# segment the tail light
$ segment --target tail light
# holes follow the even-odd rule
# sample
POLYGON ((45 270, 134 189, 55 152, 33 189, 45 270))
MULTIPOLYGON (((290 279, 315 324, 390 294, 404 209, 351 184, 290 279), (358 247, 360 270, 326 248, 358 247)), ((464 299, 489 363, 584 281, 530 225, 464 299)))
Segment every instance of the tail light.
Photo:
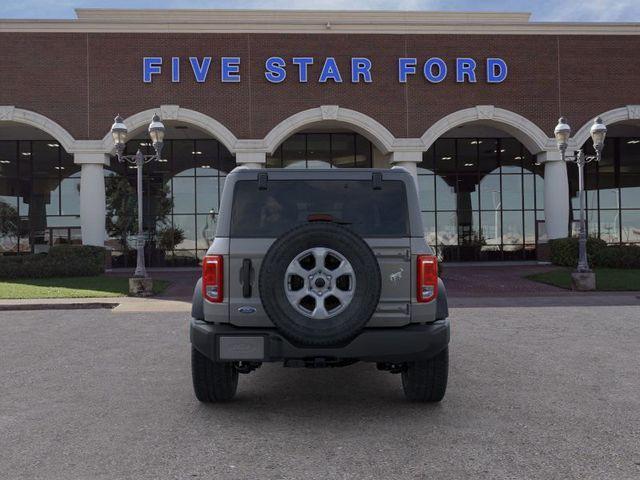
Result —
POLYGON ((417 301, 423 303, 429 302, 437 296, 438 278, 438 272, 437 257, 433 255, 419 255, 417 258, 417 301))
POLYGON ((206 255, 203 260, 202 269, 202 289, 204 298, 211 302, 218 303, 223 302, 223 280, 224 276, 223 259, 222 255, 206 255))

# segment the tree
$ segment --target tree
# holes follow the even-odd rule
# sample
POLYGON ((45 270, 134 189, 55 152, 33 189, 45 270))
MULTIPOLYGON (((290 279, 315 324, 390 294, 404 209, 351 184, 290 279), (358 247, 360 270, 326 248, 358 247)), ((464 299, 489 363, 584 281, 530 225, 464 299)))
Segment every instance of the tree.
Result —
MULTIPOLYGON (((111 176, 106 179, 106 198, 107 202, 106 209, 107 214, 106 227, 109 234, 118 239, 123 251, 129 250, 128 237, 137 234, 137 195, 136 191, 127 178, 122 176, 111 176)), ((173 200, 169 194, 169 188, 164 184, 160 188, 156 188, 144 194, 150 196, 151 207, 150 218, 145 219, 150 225, 149 230, 150 238, 154 238, 156 225, 166 223, 173 207, 173 200)))
POLYGON ((15 238, 17 243, 20 233, 20 217, 17 209, 11 205, 3 201, 0 201, 0 237, 15 238))

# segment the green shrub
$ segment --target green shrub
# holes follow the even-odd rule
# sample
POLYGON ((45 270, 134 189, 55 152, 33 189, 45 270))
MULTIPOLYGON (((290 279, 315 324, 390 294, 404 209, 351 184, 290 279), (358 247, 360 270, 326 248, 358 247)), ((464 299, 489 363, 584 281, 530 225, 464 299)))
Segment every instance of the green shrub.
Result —
POLYGON ((597 267, 618 268, 623 269, 640 268, 640 246, 630 245, 612 245, 596 252, 593 258, 593 266, 597 267))
POLYGON ((87 246, 60 245, 51 248, 48 253, 12 256, 0 256, 0 278, 10 279, 21 278, 73 277, 78 276, 95 276, 104 272, 105 249, 101 247, 87 246))
MULTIPOLYGON (((587 254, 590 267, 613 268, 640 268, 640 246, 630 245, 607 245, 605 241, 593 237, 589 237, 587 243, 587 254)), ((550 240, 551 254, 551 262, 556 265, 562 266, 575 267, 578 261, 578 238, 565 238, 565 239, 550 240)))
MULTIPOLYGON (((571 237, 567 238, 550 240, 550 244, 551 262, 556 265, 563 266, 573 267, 577 265, 579 248, 578 243, 578 238, 571 237)), ((589 262, 592 263, 595 253, 607 248, 606 242, 600 239, 590 236, 587 240, 587 254, 589 262)))

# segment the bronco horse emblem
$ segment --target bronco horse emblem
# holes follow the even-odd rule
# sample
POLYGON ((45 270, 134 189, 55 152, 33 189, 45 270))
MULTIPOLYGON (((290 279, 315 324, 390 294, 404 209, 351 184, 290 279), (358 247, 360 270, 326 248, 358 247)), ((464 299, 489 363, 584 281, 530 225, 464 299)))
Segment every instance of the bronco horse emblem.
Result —
POLYGON ((395 284, 396 283, 398 283, 402 277, 403 269, 404 268, 399 268, 401 269, 397 272, 393 273, 389 276, 390 281, 395 284))

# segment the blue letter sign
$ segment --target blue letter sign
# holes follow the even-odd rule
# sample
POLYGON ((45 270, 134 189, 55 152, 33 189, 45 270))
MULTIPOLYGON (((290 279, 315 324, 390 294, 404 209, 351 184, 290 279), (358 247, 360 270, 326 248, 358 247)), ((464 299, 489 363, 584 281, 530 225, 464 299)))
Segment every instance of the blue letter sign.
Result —
POLYGON ((201 65, 198 62, 198 57, 191 57, 189 58, 194 75, 195 78, 198 83, 202 83, 205 82, 210 67, 211 61, 211 57, 204 57, 201 65))
POLYGON ((320 83, 324 83, 331 79, 338 83, 342 83, 342 79, 340 74, 339 69, 334 57, 327 57, 321 72, 319 80, 320 83))
POLYGON ((265 71, 265 76, 268 81, 272 83, 280 83, 285 80, 286 76, 285 63, 284 59, 280 57, 271 57, 266 60, 265 65, 266 73, 265 71))
MULTIPOLYGON (((421 67, 423 79, 422 83, 438 84, 450 78, 449 71, 454 75, 456 83, 476 83, 480 75, 489 85, 502 83, 508 78, 508 64, 503 58, 489 57, 483 60, 486 64, 486 70, 482 68, 478 69, 478 61, 471 57, 461 57, 453 59, 442 58, 434 56, 425 60, 414 57, 397 57, 397 83, 408 83, 421 67)), ((269 56, 264 62, 264 76, 267 82, 275 84, 290 81, 301 83, 308 83, 311 75, 312 81, 319 83, 326 83, 330 81, 337 84, 343 83, 343 77, 335 57, 329 56, 320 59, 308 56, 269 56), (297 79, 294 71, 288 73, 287 68, 297 69, 297 79)), ((186 58, 178 57, 167 57, 167 71, 163 74, 163 57, 158 56, 143 57, 142 68, 143 83, 151 83, 161 77, 165 82, 181 83, 184 71, 181 67, 186 58)), ((343 69, 349 68, 350 72, 345 74, 352 84, 374 82, 373 61, 367 57, 349 57, 340 51, 344 62, 343 69)), ((222 83, 241 83, 241 57, 216 57, 216 61, 220 60, 220 76, 218 81, 222 83)), ((196 83, 204 83, 208 81, 212 60, 212 56, 198 57, 187 57, 196 83)))
POLYGON ((508 68, 506 63, 503 59, 497 58, 487 58, 487 83, 501 83, 507 78, 508 68))
POLYGON ((161 73, 162 57, 143 57, 143 83, 151 83, 152 79, 152 75, 161 73))

